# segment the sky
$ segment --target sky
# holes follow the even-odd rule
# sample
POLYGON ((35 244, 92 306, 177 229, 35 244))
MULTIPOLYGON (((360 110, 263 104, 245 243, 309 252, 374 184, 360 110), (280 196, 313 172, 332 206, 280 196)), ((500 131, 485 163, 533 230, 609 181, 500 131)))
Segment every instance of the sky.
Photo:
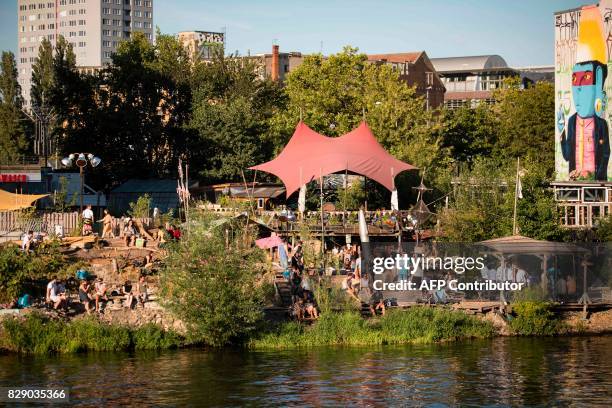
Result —
MULTIPOLYGON (((269 52, 273 43, 279 44, 281 52, 296 51, 305 53, 322 52, 327 55, 340 51, 347 45, 358 47, 362 52, 373 53, 408 52, 424 50, 431 58, 440 57, 499 54, 512 66, 552 65, 554 61, 554 27, 553 12, 589 4, 589 0, 381 0, 286 0, 282 1, 260 0, 154 0, 154 23, 164 33, 194 30, 226 32, 226 52, 244 55, 269 52)), ((17 0, 0 0, 0 50, 17 51, 17 0)))

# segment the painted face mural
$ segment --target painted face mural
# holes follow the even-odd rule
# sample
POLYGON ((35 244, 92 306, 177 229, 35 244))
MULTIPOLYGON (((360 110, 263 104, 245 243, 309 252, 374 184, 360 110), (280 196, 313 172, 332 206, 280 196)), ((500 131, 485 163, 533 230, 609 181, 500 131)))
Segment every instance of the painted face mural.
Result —
MULTIPOLYGON (((575 62, 570 72, 556 69, 557 141, 559 148, 556 148, 557 178, 563 180, 607 181, 610 151, 609 130, 605 115, 607 106, 607 98, 604 85, 607 77, 607 62, 604 27, 598 6, 585 6, 579 12, 579 22, 575 44, 575 62), (571 94, 571 108, 567 110, 568 100, 560 98, 571 94), (574 113, 566 117, 573 107, 574 113)), ((557 27, 556 37, 567 35, 557 27)), ((558 51, 556 64, 558 69, 560 64, 558 51)))

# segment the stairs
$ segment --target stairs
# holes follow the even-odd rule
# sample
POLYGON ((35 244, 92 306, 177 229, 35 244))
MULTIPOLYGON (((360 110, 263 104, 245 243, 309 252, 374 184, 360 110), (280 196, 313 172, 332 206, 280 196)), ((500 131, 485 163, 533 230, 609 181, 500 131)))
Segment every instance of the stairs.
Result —
POLYGON ((279 297, 280 302, 281 302, 280 306, 286 307, 290 307, 292 305, 291 298, 291 287, 284 277, 280 272, 275 275, 275 281, 274 281, 279 297))

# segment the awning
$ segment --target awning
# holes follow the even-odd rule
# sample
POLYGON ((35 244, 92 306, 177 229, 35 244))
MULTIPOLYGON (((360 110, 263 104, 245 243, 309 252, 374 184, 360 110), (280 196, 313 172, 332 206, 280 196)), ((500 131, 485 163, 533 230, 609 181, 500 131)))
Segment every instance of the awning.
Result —
POLYGON ((5 191, 0 189, 0 211, 7 211, 18 210, 30 207, 34 204, 33 203, 40 199, 48 196, 49 194, 34 195, 24 194, 16 194, 5 191))
POLYGON ((534 239, 518 235, 514 235, 493 239, 480 242, 480 244, 498 253, 505 254, 511 254, 515 255, 524 254, 553 255, 572 254, 588 253, 588 250, 579 246, 569 243, 547 241, 534 239))
POLYGON ((334 138, 322 135, 309 128, 305 123, 299 122, 292 137, 281 153, 273 160, 250 168, 263 171, 276 175, 282 180, 286 188, 287 198, 302 185, 326 175, 343 171, 348 171, 365 176, 378 182, 389 190, 394 190, 394 179, 397 174, 407 170, 416 169, 416 167, 396 159, 380 145, 365 122, 352 131, 342 136, 334 138))

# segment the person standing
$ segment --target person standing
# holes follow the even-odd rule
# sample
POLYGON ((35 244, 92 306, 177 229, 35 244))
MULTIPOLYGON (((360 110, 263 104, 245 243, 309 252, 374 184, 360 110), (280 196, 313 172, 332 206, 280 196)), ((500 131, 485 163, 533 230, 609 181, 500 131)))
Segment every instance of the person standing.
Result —
POLYGON ((82 214, 83 226, 83 235, 89 235, 93 232, 94 214, 92 210, 92 206, 88 205, 82 214))
POLYGON ((101 221, 103 225, 103 229, 101 237, 104 238, 109 234, 111 238, 115 238, 115 235, 112 227, 113 219, 113 218, 108 209, 104 209, 104 216, 101 221))

